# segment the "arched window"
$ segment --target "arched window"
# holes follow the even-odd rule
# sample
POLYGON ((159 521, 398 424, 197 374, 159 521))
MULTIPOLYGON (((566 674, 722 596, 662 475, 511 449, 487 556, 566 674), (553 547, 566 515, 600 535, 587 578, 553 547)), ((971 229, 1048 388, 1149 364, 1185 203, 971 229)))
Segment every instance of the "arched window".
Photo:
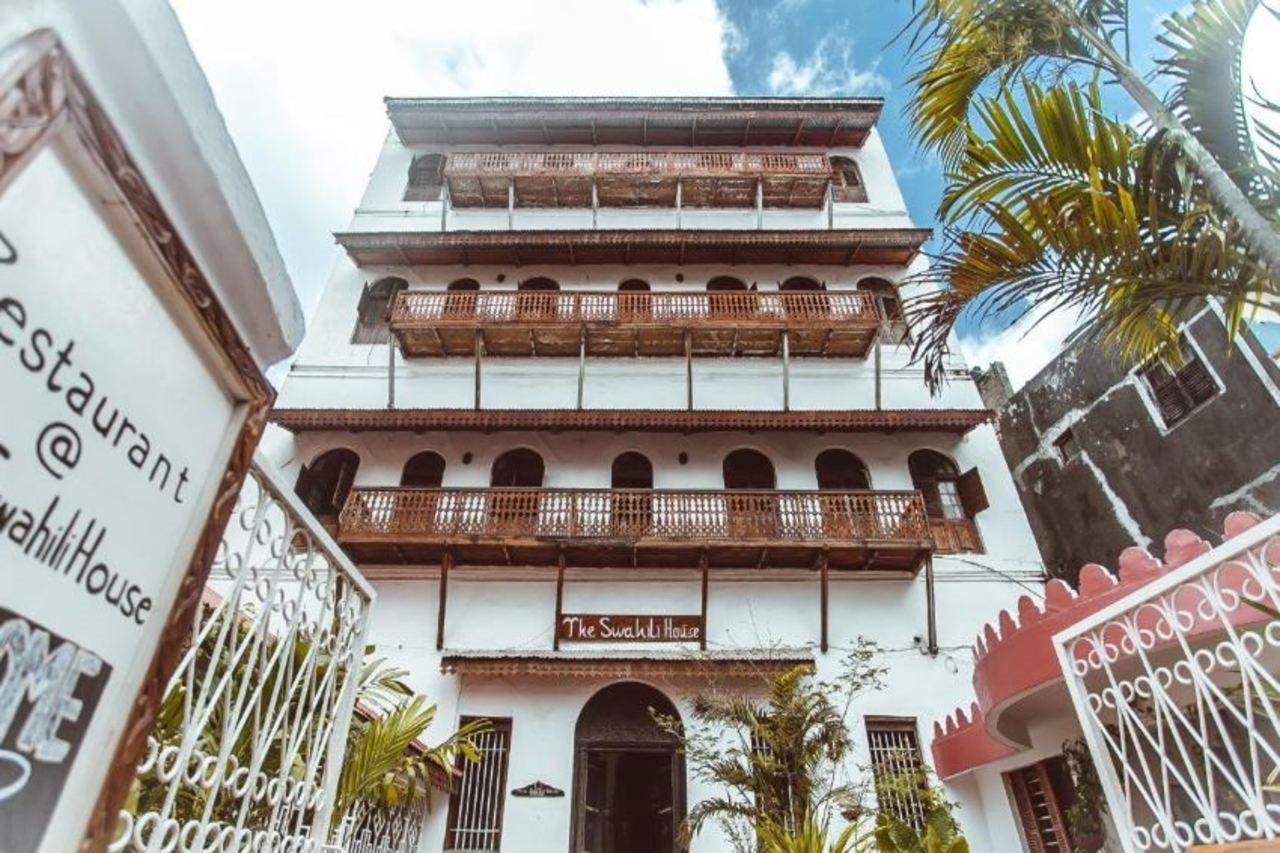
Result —
POLYGON ((409 168, 407 185, 404 195, 404 201, 432 201, 439 200, 444 182, 443 172, 446 160, 445 154, 423 154, 414 157, 409 168))
POLYGON ((708 293, 708 308, 711 316, 732 316, 748 306, 749 302, 746 298, 736 294, 748 291, 747 285, 739 279, 727 276, 721 276, 710 279, 706 286, 708 293))
POLYGON ((350 341, 355 344, 385 344, 390 340, 389 317, 396 295, 408 287, 407 280, 397 277, 387 277, 365 285, 358 305, 356 325, 350 341))
POLYGON ((654 713, 678 723, 681 717, 670 699, 651 686, 636 682, 620 682, 601 689, 584 705, 575 727, 574 798, 572 809, 573 850, 673 853, 678 849, 678 834, 686 811, 685 758, 677 740, 655 721, 654 713))
POLYGON ((544 320, 553 319, 557 315, 558 297, 552 294, 560 289, 559 283, 549 278, 543 277, 534 277, 519 283, 517 297, 517 314, 523 320, 544 320))
POLYGON ((477 297, 475 295, 480 289, 479 282, 473 278, 463 278, 451 282, 445 287, 449 295, 446 297, 444 313, 446 317, 473 317, 476 312, 477 297))
POLYGON ((833 197, 835 201, 842 202, 858 203, 868 201, 867 195, 860 171, 855 161, 847 157, 833 156, 830 161, 834 174, 833 185, 833 197))
POLYGON ((822 452, 815 458, 815 467, 819 490, 846 491, 870 489, 870 481, 866 467, 860 459, 850 451, 838 448, 832 448, 822 452))
POLYGON ((771 490, 776 487, 776 478, 774 468, 767 456, 757 450, 749 449, 737 449, 726 455, 723 464, 724 486, 728 489, 766 489, 771 490))
POLYGON ((401 485, 407 487, 430 488, 439 488, 442 484, 446 462, 441 455, 433 451, 423 451, 412 456, 406 463, 402 472, 401 485))
POLYGON ((542 457, 534 451, 526 448, 517 448, 503 453, 494 461, 491 473, 491 487, 508 487, 541 488, 545 471, 542 457))
POLYGON ((346 501, 352 487, 359 464, 359 457, 355 452, 345 448, 336 448, 323 453, 301 469, 295 488, 295 492, 307 508, 322 521, 332 521, 336 519, 346 501))
POLYGON ((948 519, 965 519, 968 514, 961 498, 959 484, 960 474, 953 461, 938 452, 926 449, 913 452, 908 458, 908 466, 913 485, 923 496, 929 517, 948 519))
POLYGON ((859 280, 857 290, 870 293, 875 302, 882 324, 881 339, 888 343, 901 343, 909 339, 909 334, 899 295, 895 286, 884 278, 870 277, 859 280))

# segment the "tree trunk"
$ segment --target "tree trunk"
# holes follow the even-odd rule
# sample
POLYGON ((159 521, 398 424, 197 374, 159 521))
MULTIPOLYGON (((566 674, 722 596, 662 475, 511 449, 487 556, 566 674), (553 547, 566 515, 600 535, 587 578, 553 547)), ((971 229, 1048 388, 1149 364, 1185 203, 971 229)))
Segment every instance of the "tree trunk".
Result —
POLYGON ((1075 15, 1076 28, 1084 40, 1094 47, 1105 64, 1109 65, 1121 86, 1126 90, 1157 128, 1165 132, 1186 154, 1193 170, 1203 181, 1208 195, 1220 211, 1238 222, 1244 240, 1250 251, 1274 274, 1280 274, 1280 232, 1259 211, 1214 157, 1150 89, 1132 67, 1118 55, 1108 40, 1079 17, 1075 15))

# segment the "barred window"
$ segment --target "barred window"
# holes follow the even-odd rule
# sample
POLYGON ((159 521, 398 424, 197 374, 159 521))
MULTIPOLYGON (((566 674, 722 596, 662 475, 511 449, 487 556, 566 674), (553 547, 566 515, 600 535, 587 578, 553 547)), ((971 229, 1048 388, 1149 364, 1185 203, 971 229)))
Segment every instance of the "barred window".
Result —
POLYGON ((1184 357, 1182 366, 1176 368, 1162 358, 1157 358, 1139 369, 1139 374, 1145 381, 1166 427, 1174 426, 1217 395, 1220 390, 1206 366, 1183 336, 1179 347, 1184 357))
MULTIPOLYGON (((512 728, 512 720, 508 719, 491 719, 491 728, 475 737, 481 760, 472 763, 459 756, 458 766, 461 776, 450 798, 445 847, 447 853, 486 853, 500 850, 503 812, 512 728)), ((462 717, 462 723, 472 722, 475 718, 462 717)))
POLYGON ((926 804, 923 795, 926 781, 914 718, 868 717, 866 723, 871 762, 879 808, 890 813, 900 820, 919 829, 923 827, 926 816, 926 804))

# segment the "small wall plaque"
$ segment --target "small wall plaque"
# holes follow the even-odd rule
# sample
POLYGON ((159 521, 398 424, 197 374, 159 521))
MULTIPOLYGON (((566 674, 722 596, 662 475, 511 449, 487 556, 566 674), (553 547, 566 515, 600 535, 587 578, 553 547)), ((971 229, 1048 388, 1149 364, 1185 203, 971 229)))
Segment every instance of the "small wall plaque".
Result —
POLYGON ((538 780, 525 786, 512 790, 512 796, 518 797, 535 798, 541 798, 564 797, 564 791, 540 780, 538 780))

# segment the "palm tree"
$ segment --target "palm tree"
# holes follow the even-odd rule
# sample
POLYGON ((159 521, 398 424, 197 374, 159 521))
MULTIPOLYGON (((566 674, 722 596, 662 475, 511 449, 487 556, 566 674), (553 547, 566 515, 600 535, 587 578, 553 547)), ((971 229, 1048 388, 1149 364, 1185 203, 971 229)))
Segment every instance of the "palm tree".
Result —
POLYGON ((1182 150, 1216 206, 1239 223, 1247 245, 1273 270, 1280 270, 1280 233, 1247 196, 1240 180, 1255 167, 1240 153, 1252 149, 1239 61, 1245 30, 1261 0, 1195 0, 1189 10, 1171 15, 1160 42, 1171 51, 1158 68, 1176 81, 1167 103, 1161 101, 1115 45, 1128 40, 1128 0, 923 0, 915 16, 921 61, 912 79, 919 92, 910 112, 920 141, 954 159, 964 151, 969 104, 989 79, 1009 80, 1015 72, 1055 71, 1069 65, 1085 65, 1122 86, 1157 129, 1182 150), (1231 166, 1245 167, 1230 175, 1231 166))
POLYGON ((1280 142, 1269 129, 1250 130, 1239 61, 1245 31, 1257 0, 1201 0, 1167 20, 1160 42, 1168 52, 1157 69, 1173 85, 1162 103, 1126 61, 1117 45, 1128 38, 1123 0, 926 0, 915 15, 916 95, 909 111, 919 141, 942 156, 950 186, 939 212, 948 232, 939 266, 920 277, 952 287, 911 307, 924 326, 916 348, 932 385, 939 381, 947 337, 960 313, 971 306, 981 312, 1077 309, 1090 318, 1085 331, 1112 339, 1130 357, 1144 356, 1173 339, 1172 331, 1204 295, 1223 299, 1233 334, 1245 311, 1280 295, 1280 162, 1260 149, 1257 141, 1280 142), (1070 72, 1079 66, 1124 88, 1152 121, 1153 133, 1140 133, 1106 116, 1095 86, 1073 82, 1070 72), (994 81, 994 95, 981 94, 994 81))

